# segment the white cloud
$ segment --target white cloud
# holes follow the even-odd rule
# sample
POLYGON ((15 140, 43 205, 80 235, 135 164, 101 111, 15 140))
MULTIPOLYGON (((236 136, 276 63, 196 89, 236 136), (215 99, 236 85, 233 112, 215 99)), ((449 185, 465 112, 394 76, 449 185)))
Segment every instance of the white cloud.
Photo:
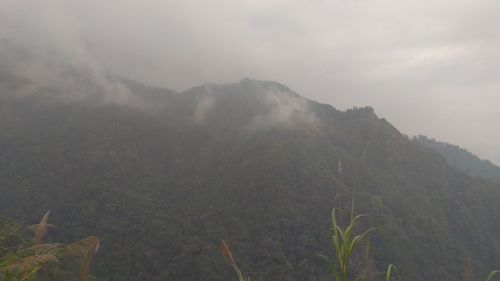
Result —
POLYGON ((233 82, 245 77, 280 81, 306 97, 328 103, 340 108, 347 108, 356 105, 373 105, 378 113, 397 125, 403 132, 421 133, 460 144, 500 164, 500 148, 491 143, 500 136, 495 119, 500 121, 500 111, 489 110, 491 104, 500 104, 497 86, 500 78, 500 16, 500 2, 493 0, 424 0, 420 1, 398 0, 261 0, 110 0, 106 1, 94 0, 0 0, 0 45, 13 38, 32 51, 49 43, 53 52, 77 64, 86 63, 91 70, 101 69, 156 85, 182 89, 207 82, 233 82))

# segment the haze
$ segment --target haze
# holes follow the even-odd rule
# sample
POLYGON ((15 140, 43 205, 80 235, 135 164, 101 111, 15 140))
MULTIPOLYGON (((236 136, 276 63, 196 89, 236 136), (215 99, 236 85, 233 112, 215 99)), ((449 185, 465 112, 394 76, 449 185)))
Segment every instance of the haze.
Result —
POLYGON ((386 118, 407 135, 422 134, 462 146, 496 163, 500 163, 500 131, 498 127, 500 94, 500 2, 491 0, 398 1, 394 0, 303 1, 265 0, 172 1, 90 0, 0 0, 0 69, 36 72, 36 76, 46 80, 62 64, 86 67, 97 73, 112 73, 153 85, 181 90, 208 82, 224 83, 237 81, 244 77, 279 81, 306 97, 344 109, 354 106, 370 105, 375 108, 379 116, 386 118))

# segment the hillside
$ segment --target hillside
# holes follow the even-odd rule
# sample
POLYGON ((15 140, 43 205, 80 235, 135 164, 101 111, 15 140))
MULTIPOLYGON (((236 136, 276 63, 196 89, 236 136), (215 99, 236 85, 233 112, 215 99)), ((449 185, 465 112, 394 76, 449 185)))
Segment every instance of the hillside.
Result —
POLYGON ((121 81, 121 86, 129 92, 126 99, 95 94, 69 99, 56 88, 39 90, 34 94, 16 95, 16 86, 4 88, 0 104, 0 213, 24 222, 34 222, 50 208, 53 222, 59 227, 50 233, 58 242, 73 241, 81 237, 98 234, 103 242, 94 266, 95 274, 112 280, 233 280, 234 274, 219 253, 219 242, 223 239, 229 242, 244 271, 253 277, 265 280, 323 280, 329 269, 319 260, 297 267, 304 259, 319 253, 330 254, 330 213, 334 204, 347 210, 354 188, 357 196, 357 212, 371 214, 364 227, 377 227, 372 236, 372 253, 367 259, 380 269, 394 262, 406 280, 423 281, 433 280, 448 281, 461 279, 465 261, 470 257, 474 262, 474 272, 480 275, 500 265, 500 189, 497 185, 470 177, 448 164, 439 154, 406 138, 386 120, 378 118, 371 107, 340 111, 331 106, 307 100, 280 83, 244 79, 238 83, 223 85, 206 84, 180 93, 171 90, 148 87, 135 82, 121 81), (337 173, 339 160, 343 165, 342 174, 337 173))
POLYGON ((422 136, 414 137, 415 141, 435 150, 444 157, 449 164, 456 167, 469 175, 482 178, 500 183, 500 167, 487 160, 480 159, 480 158, 467 150, 455 145, 439 141, 422 136))

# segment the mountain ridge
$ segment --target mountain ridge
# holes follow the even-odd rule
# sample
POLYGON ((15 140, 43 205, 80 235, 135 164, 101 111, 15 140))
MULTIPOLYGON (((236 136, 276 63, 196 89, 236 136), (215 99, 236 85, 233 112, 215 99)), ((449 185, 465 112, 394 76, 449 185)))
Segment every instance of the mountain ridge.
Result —
MULTIPOLYGON (((73 241, 80 236, 98 234, 102 239, 102 250, 96 260, 96 274, 111 280, 135 280, 139 277, 151 280, 231 280, 233 274, 220 255, 218 245, 221 240, 229 241, 244 271, 256 278, 261 275, 265 280, 323 280, 329 272, 318 260, 299 270, 290 270, 290 264, 296 266, 312 254, 331 254, 329 224, 332 206, 348 209, 355 189, 357 212, 371 214, 371 220, 362 227, 376 226, 370 259, 378 269, 394 262, 406 278, 417 281, 437 279, 446 281, 457 280, 467 257, 473 257, 477 271, 483 273, 495 268, 500 260, 500 231, 498 227, 500 190, 496 184, 471 178, 450 165, 439 154, 408 139, 386 120, 379 118, 371 107, 340 111, 331 106, 298 97, 278 84, 242 80, 235 84, 196 87, 181 93, 136 85, 129 89, 132 95, 146 95, 148 102, 132 106, 136 99, 119 102, 92 101, 49 102, 44 98, 28 97, 0 102, 0 203, 2 213, 26 221, 34 221, 50 208, 53 220, 65 233, 54 233, 58 241, 73 241), (343 168, 339 174, 339 160, 343 168)), ((362 271, 363 265, 360 257, 356 263, 357 271, 362 271)))
POLYGON ((469 151, 457 145, 439 141, 422 135, 414 137, 414 141, 431 148, 435 150, 445 158, 449 164, 472 176, 480 177, 485 179, 494 181, 500 184, 500 166, 497 165, 488 160, 485 160, 480 158, 469 151))

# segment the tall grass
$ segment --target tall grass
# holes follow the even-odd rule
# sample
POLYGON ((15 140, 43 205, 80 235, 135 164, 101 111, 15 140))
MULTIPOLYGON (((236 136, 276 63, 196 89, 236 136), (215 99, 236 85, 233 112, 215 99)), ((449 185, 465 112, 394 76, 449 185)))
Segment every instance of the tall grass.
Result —
MULTIPOLYGON (((331 262, 331 272, 332 278, 336 281, 349 281, 347 280, 361 281, 367 279, 364 275, 353 277, 350 267, 350 262, 353 255, 356 250, 364 241, 368 241, 368 234, 375 229, 372 228, 358 234, 356 234, 355 230, 361 219, 368 215, 355 215, 354 208, 354 194, 351 205, 351 210, 347 226, 344 229, 337 220, 338 208, 333 208, 331 216, 332 232, 331 239, 335 256, 333 259, 323 255, 316 255, 331 262)), ((245 277, 237 265, 231 252, 225 241, 222 241, 222 254, 233 268, 237 276, 238 281, 250 281, 250 278, 245 277)), ((391 281, 393 273, 397 271, 396 267, 391 263, 387 268, 385 274, 385 281, 391 281)), ((500 271, 491 271, 484 281, 493 281, 493 279, 500 271)), ((467 279, 471 279, 470 274, 465 274, 467 279)), ((305 259, 299 266, 305 263, 309 259, 305 259)))
MULTIPOLYGON (((358 224, 361 218, 366 215, 360 215, 354 216, 354 212, 351 212, 351 214, 348 226, 344 229, 340 226, 337 220, 337 210, 335 207, 332 211, 332 226, 333 230, 332 239, 336 257, 336 266, 332 264, 332 274, 335 280, 336 281, 347 281, 349 273, 349 266, 351 257, 355 251, 373 229, 370 229, 362 233, 357 235, 354 233, 354 229, 358 224)), ((361 280, 364 276, 360 276, 355 280, 361 280)))
POLYGON ((500 271, 491 271, 493 272, 489 272, 491 273, 487 276, 486 281, 491 281, 496 274, 500 273, 500 271))
MULTIPOLYGON (((333 208, 331 216, 332 232, 332 236, 331 238, 335 255, 335 259, 331 266, 331 275, 335 281, 345 281, 349 280, 350 275, 353 275, 350 268, 351 257, 363 242, 368 242, 368 234, 376 229, 372 228, 358 234, 355 231, 362 218, 368 216, 364 214, 355 215, 355 193, 353 192, 349 219, 346 227, 344 228, 340 225, 337 219, 338 208, 333 208)), ((390 264, 386 270, 385 279, 387 281, 391 281, 391 273, 397 269, 393 264, 390 264)), ((363 275, 351 278, 357 281, 366 280, 366 276, 363 275)), ((327 257, 325 257, 329 260, 333 260, 327 257)))
POLYGON ((231 251, 229 247, 225 241, 221 241, 221 251, 223 256, 226 260, 232 267, 236 274, 238 281, 251 281, 250 277, 245 277, 242 272, 237 265, 231 251))
MULTIPOLYGON (((333 259, 323 255, 318 255, 321 257, 331 261, 331 272, 332 276, 335 281, 348 281, 350 273, 350 269, 349 267, 352 256, 356 250, 366 239, 369 233, 373 231, 373 228, 358 234, 355 233, 355 229, 362 218, 367 215, 355 215, 354 210, 354 195, 353 197, 351 207, 351 211, 347 227, 342 228, 337 219, 338 208, 333 208, 331 217, 332 229, 332 242, 335 254, 335 258, 333 259)), ((237 265, 230 249, 226 242, 222 240, 221 245, 222 255, 233 268, 236 274, 238 281, 250 281, 250 278, 245 277, 237 265)), ((387 269, 386 274, 386 281, 390 281, 392 272, 396 269, 394 265, 391 264, 387 269)), ((359 281, 364 280, 366 276, 359 276, 353 280, 359 281)), ((301 266, 308 259, 306 259, 298 266, 301 266)))
POLYGON ((20 227, 13 223, 6 223, 0 230, 0 281, 29 281, 37 279, 38 273, 43 269, 56 264, 62 259, 76 261, 80 264, 80 269, 78 277, 78 281, 84 281, 87 277, 92 259, 99 247, 99 239, 94 236, 89 237, 71 244, 67 245, 59 243, 43 243, 43 238, 47 234, 48 228, 53 226, 48 223, 49 212, 47 212, 38 224, 31 226, 30 229, 34 231, 34 236, 31 243, 26 243, 19 239, 19 233, 20 227), (15 237, 17 238, 13 240, 19 242, 12 245, 9 241, 15 237))
POLYGON ((385 281, 389 281, 391 280, 391 276, 392 272, 396 270, 396 267, 392 264, 390 264, 387 269, 386 272, 385 277, 385 281))

